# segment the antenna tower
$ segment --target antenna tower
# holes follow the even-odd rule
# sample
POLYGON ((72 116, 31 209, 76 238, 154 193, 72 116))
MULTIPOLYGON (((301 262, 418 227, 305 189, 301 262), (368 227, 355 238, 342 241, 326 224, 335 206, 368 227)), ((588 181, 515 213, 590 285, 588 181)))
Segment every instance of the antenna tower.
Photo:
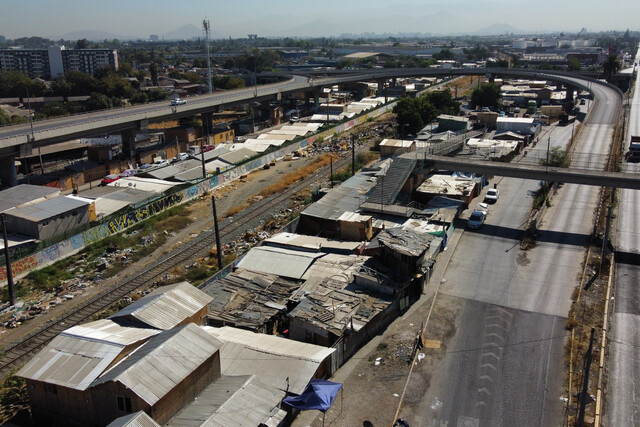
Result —
POLYGON ((207 55, 208 80, 208 89, 210 95, 213 92, 212 81, 211 67, 210 54, 209 40, 210 30, 210 22, 206 18, 203 21, 203 31, 205 36, 205 40, 207 55))

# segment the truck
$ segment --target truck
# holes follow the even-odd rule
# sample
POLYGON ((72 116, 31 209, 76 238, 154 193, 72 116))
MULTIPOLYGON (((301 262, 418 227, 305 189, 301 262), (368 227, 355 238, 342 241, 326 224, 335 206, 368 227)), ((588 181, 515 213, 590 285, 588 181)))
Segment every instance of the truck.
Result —
POLYGON ((532 114, 536 112, 537 110, 537 102, 534 100, 529 100, 527 103, 527 112, 528 114, 532 114))
POLYGON ((626 160, 630 162, 636 162, 640 161, 640 136, 633 136, 633 134, 630 138, 629 150, 626 154, 626 160))

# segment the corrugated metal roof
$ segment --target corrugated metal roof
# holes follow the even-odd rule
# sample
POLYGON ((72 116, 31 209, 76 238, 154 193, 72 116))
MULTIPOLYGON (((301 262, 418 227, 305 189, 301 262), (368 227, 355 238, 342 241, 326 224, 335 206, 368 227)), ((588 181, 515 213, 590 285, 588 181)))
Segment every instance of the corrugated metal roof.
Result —
POLYGON ((219 156, 220 160, 222 160, 228 163, 233 164, 239 163, 249 158, 256 156, 257 153, 247 148, 242 148, 235 150, 219 156))
POLYGON ((223 144, 219 145, 219 146, 212 150, 205 152, 205 162, 218 158, 220 156, 225 154, 229 152, 230 150, 228 147, 223 144))
POLYGON ((84 338, 97 341, 125 346, 144 340, 160 333, 160 331, 154 329, 140 328, 122 326, 112 320, 103 319, 72 327, 62 332, 60 335, 70 337, 84 338))
POLYGON ((290 278, 300 279, 315 259, 325 255, 321 253, 312 253, 268 246, 252 248, 238 263, 237 267, 252 271, 275 275, 290 278))
POLYGON ((347 283, 353 282, 353 274, 371 257, 365 256, 332 254, 328 254, 323 257, 316 260, 307 270, 301 278, 307 280, 313 278, 331 278, 336 281, 347 283))
POLYGON ((268 245, 278 245, 298 247, 315 251, 326 252, 332 252, 336 251, 347 252, 354 252, 361 244, 361 242, 333 240, 321 237, 303 235, 283 232, 274 235, 264 240, 263 242, 268 245))
POLYGON ((109 186, 125 188, 131 188, 158 193, 162 193, 167 190, 177 185, 177 183, 158 179, 137 177, 133 176, 131 177, 121 178, 118 180, 111 183, 107 184, 109 186))
POLYGON ((203 177, 202 166, 200 166, 187 170, 178 174, 174 176, 175 179, 181 181, 192 181, 200 179, 203 177))
POLYGON ((109 424, 107 427, 162 427, 157 423, 143 411, 140 411, 135 413, 125 416, 118 418, 109 424))
POLYGON ((109 319, 114 319, 126 317, 132 317, 152 327, 165 330, 171 329, 209 304, 213 298, 187 282, 182 282, 172 285, 164 286, 157 289, 148 295, 132 303, 127 307, 109 317, 109 319))
POLYGON ((336 349, 297 341, 281 337, 252 332, 243 329, 226 326, 221 328, 208 327, 204 327, 205 330, 224 343, 234 343, 241 344, 248 348, 256 350, 260 352, 287 357, 294 359, 313 361, 319 363, 332 354, 336 349))
POLYGON ((58 196, 60 194, 60 190, 56 188, 26 184, 22 184, 0 191, 0 213, 24 204, 46 198, 50 198, 58 196))
POLYGON ((50 343, 26 364, 16 375, 21 377, 80 390, 85 390, 99 375, 103 373, 122 351, 124 346, 75 337, 59 335, 53 339, 50 343))
POLYGON ((26 219, 31 221, 38 222, 69 212, 82 207, 86 207, 90 204, 87 202, 63 196, 64 197, 57 197, 21 207, 15 209, 11 209, 7 214, 8 215, 26 219))
POLYGON ((338 187, 334 188, 319 200, 306 208, 301 214, 304 215, 325 219, 337 220, 344 212, 356 212, 361 204, 366 201, 366 193, 376 185, 376 181, 373 177, 373 172, 360 172, 345 181, 338 187))
POLYGON ((166 424, 168 426, 190 427, 201 426, 241 426, 254 427, 262 425, 279 425, 272 419, 283 420, 286 413, 278 408, 285 395, 283 391, 267 385, 254 376, 222 376, 203 390, 197 398, 166 424))
POLYGON ((165 331, 152 338, 91 384, 92 387, 111 381, 118 382, 130 389, 148 404, 153 405, 175 387, 221 348, 222 343, 197 325, 189 324, 165 331))

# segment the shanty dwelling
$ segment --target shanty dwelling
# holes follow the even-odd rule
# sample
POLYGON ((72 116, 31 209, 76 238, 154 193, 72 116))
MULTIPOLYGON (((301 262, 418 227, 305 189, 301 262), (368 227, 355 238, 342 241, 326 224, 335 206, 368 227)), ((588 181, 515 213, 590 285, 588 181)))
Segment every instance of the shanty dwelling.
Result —
MULTIPOLYGON (((91 390, 91 384, 105 371, 113 366, 150 338, 160 333, 159 330, 124 327, 110 320, 103 319, 68 329, 57 336, 16 374, 26 380, 32 414, 37 425, 48 425, 53 421, 61 421, 65 424, 80 425, 94 425, 96 418, 96 408, 101 406, 103 402, 94 400, 91 390)), ((111 420, 105 420, 104 425, 111 420)))
POLYGON ((222 344, 203 329, 193 324, 186 324, 158 334, 91 384, 90 390, 95 412, 92 424, 99 425, 106 425, 117 417, 142 410, 160 424, 164 424, 202 392, 207 386, 220 377, 220 357, 219 350, 222 344))
POLYGON ((213 298, 187 282, 181 282, 176 284, 160 287, 155 290, 148 295, 130 304, 130 305, 109 317, 120 322, 127 322, 133 326, 154 328, 162 330, 167 330, 177 326, 192 323, 199 325, 206 324, 207 306, 213 298))
POLYGON ((482 190, 482 178, 471 178, 455 174, 437 173, 428 176, 422 184, 417 189, 414 196, 415 200, 424 205, 428 203, 431 199, 437 196, 441 196, 462 201, 467 207, 473 199, 482 190))
POLYGON ((376 295, 358 288, 354 284, 319 278, 315 280, 308 280, 291 299, 299 301, 298 305, 290 312, 289 337, 298 341, 335 348, 337 352, 332 355, 332 369, 335 370, 345 362, 363 345, 396 317, 397 312, 391 309, 393 305, 393 299, 386 295, 376 295))

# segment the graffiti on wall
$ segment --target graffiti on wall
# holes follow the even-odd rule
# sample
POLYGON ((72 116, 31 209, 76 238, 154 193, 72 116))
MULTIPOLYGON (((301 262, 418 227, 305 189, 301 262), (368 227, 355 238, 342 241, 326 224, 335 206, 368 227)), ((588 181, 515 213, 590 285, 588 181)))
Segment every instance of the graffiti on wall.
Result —
MULTIPOLYGON (((11 263, 12 273, 15 276, 26 271, 36 268, 38 265, 38 261, 35 255, 31 255, 11 263)), ((0 267, 0 280, 7 280, 7 271, 6 267, 0 267)))
POLYGON ((86 245, 96 242, 108 236, 109 232, 106 224, 102 224, 85 231, 83 231, 82 236, 83 240, 86 245))
POLYGON ((110 234, 119 232, 134 224, 160 212, 181 202, 184 197, 183 193, 176 193, 151 203, 145 206, 113 219, 107 223, 107 228, 110 234))

